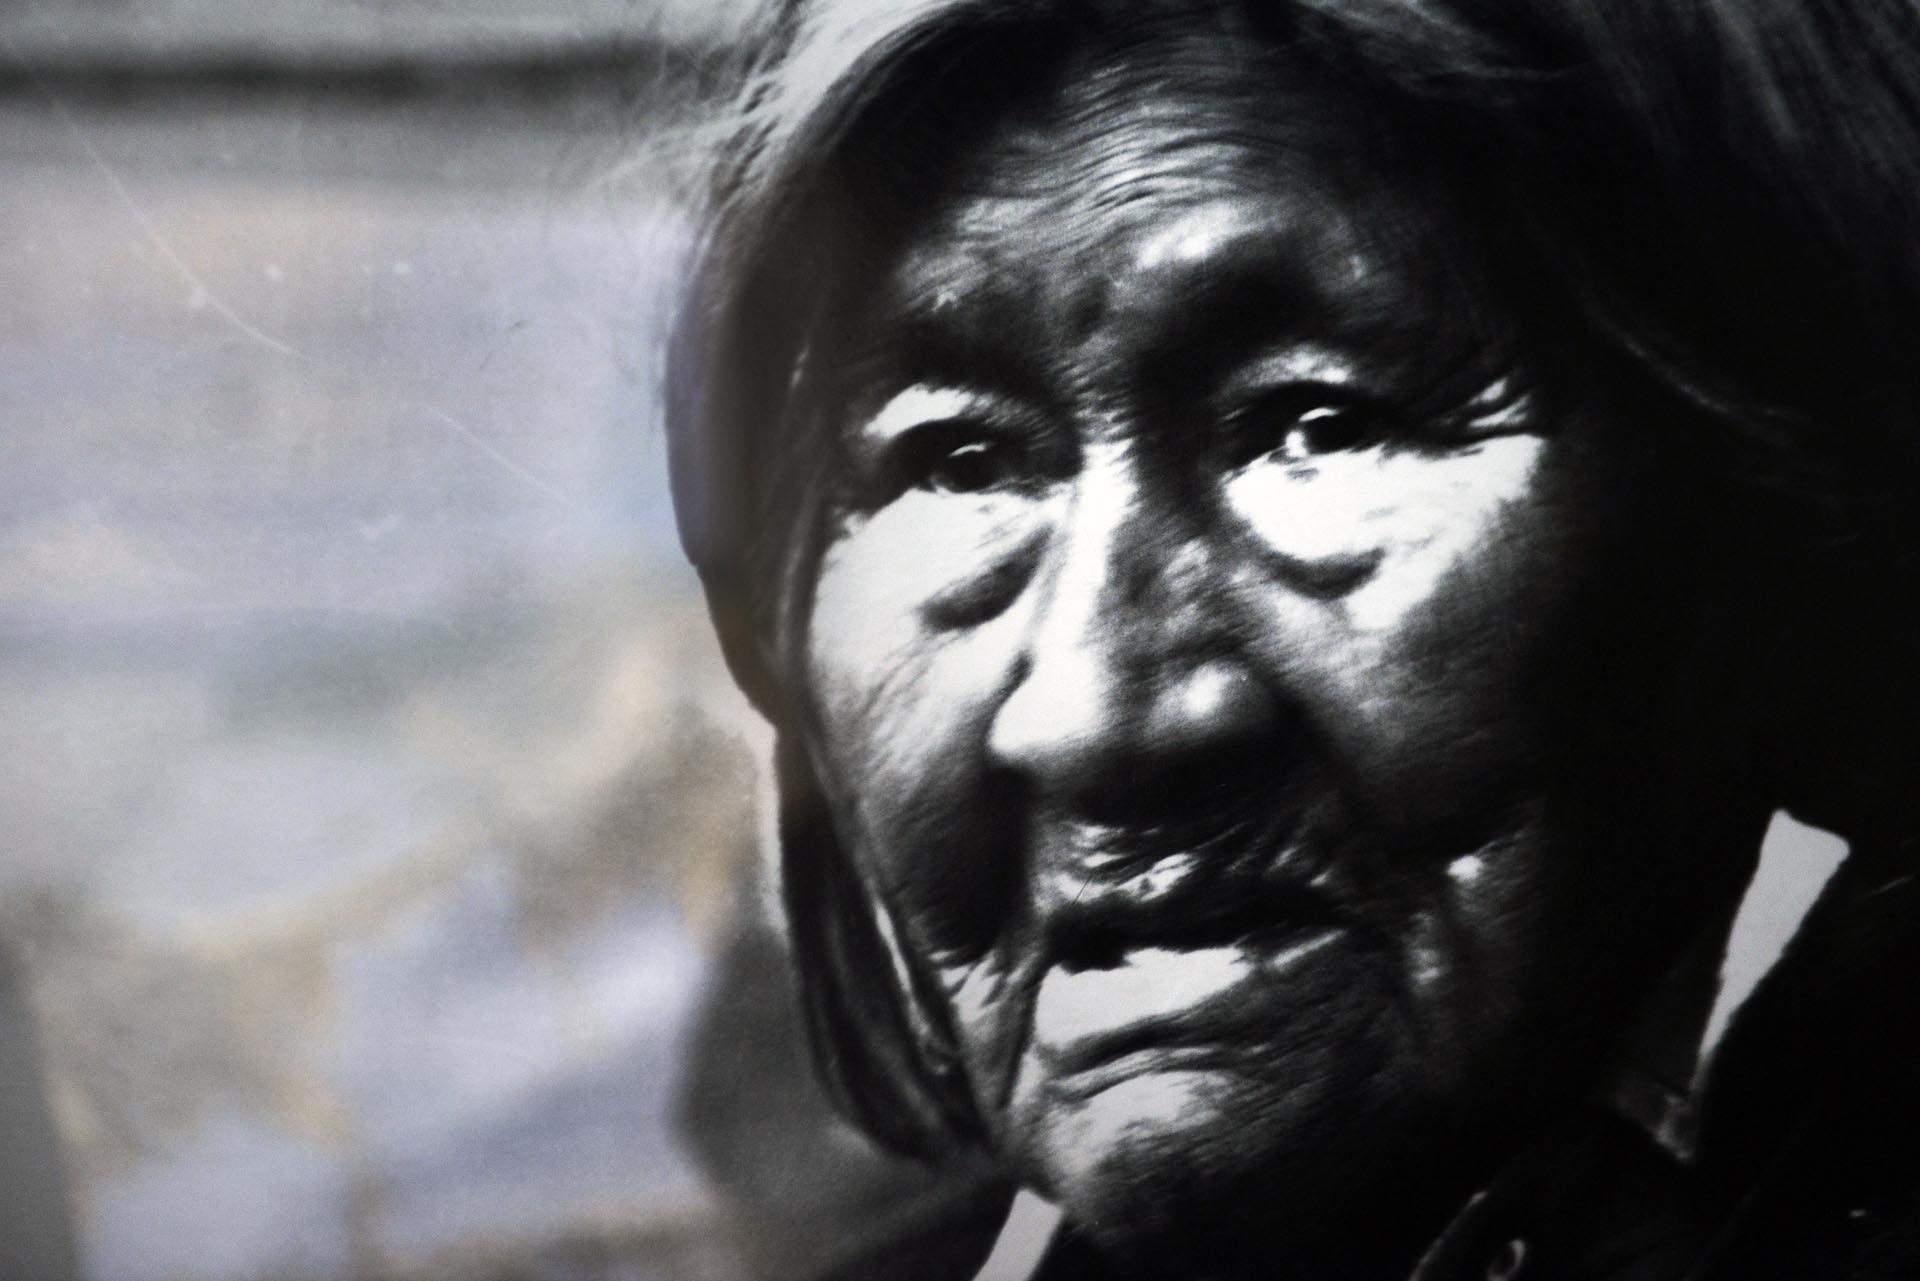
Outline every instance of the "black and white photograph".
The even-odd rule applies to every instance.
[[[0,15],[0,1281],[1891,1281],[1920,1277],[1920,4],[1913,0],[10,0]]]

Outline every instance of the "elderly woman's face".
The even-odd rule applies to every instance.
[[[1595,660],[1591,600],[1627,560],[1610,530],[1630,465],[1591,409],[1550,400],[1487,321],[1484,290],[1440,266],[1447,222],[1431,203],[1369,172],[1364,133],[1337,112],[1254,121],[1215,84],[1130,94],[1110,67],[1102,105],[1075,89],[999,128],[965,157],[856,317],[836,419],[847,473],[834,501],[806,634],[817,771],[875,908],[945,999],[970,1090],[1002,1155],[1100,1233],[1164,1233],[1211,1211],[1299,1226],[1359,1187],[1414,1186],[1566,1070],[1568,997],[1640,964],[1675,836],[1664,742],[1642,750],[1646,718],[1620,708],[1578,710],[1555,690]]]

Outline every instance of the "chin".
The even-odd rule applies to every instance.
[[[1378,1075],[1308,1077],[1287,1082],[1205,1069],[1144,1072],[1084,1098],[1054,1102],[1033,1155],[1038,1181],[1101,1252],[1128,1273],[1238,1278],[1369,1278],[1404,1274],[1455,1203],[1458,1182],[1445,1177],[1447,1144],[1433,1127],[1377,1101],[1395,1097]]]

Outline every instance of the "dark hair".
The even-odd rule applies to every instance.
[[[1774,736],[1804,745],[1780,763],[1779,801],[1827,820],[1821,774],[1850,768],[1832,742],[1853,705],[1821,720],[1806,709],[1845,699],[1806,674],[1831,670],[1852,647],[1904,643],[1920,529],[1920,8],[1900,0],[1170,0],[833,0],[782,4],[767,13],[730,115],[671,358],[668,422],[677,515],[734,675],[779,731],[784,888],[805,1006],[823,1079],[847,1113],[889,1146],[930,1154],[978,1130],[951,1068],[937,1008],[869,905],[829,826],[797,733],[811,713],[794,691],[825,463],[808,394],[838,291],[871,264],[881,186],[928,184],[964,122],[990,118],[1052,58],[1153,25],[1232,17],[1251,38],[1311,64],[1433,146],[1503,225],[1501,246],[1530,305],[1682,407],[1728,496],[1710,516],[1753,563],[1728,594],[1789,602],[1807,614],[1791,637],[1744,638],[1767,650]]]

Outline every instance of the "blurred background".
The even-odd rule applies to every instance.
[[[671,528],[656,398],[665,295],[690,231],[677,199],[716,64],[740,32],[735,0],[0,0],[0,1128],[0,1281],[558,1281],[804,1278],[921,1218],[952,1215],[968,1181],[883,1162],[825,1112],[804,1066],[765,875],[756,763],[766,744],[724,676]],[[1837,854],[1803,829],[1786,835],[1792,873],[1752,901],[1730,988],[1747,987]]]
[[[0,1281],[802,1277],[945,1195],[927,1176],[879,1162],[824,1112],[806,1074],[761,876],[755,727],[725,679],[672,531],[656,402],[664,291],[689,232],[675,197],[713,59],[736,35],[738,5],[698,0],[9,0],[0,5],[0,1032]]]

